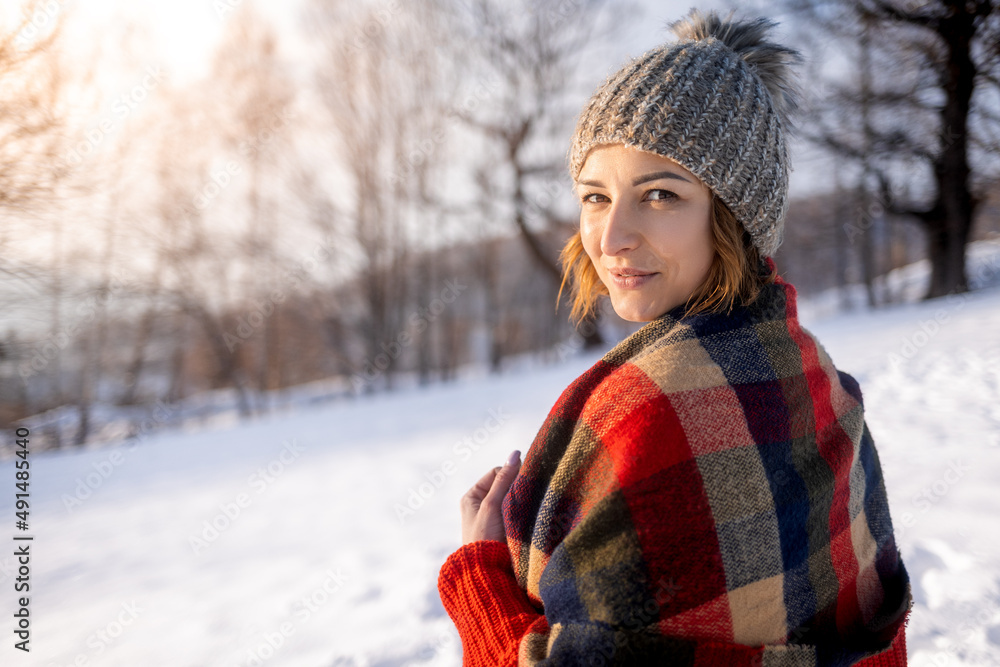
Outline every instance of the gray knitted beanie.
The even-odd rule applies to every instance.
[[[701,179],[734,212],[763,256],[771,256],[782,242],[790,166],[786,148],[786,136],[792,129],[789,116],[798,106],[791,65],[802,61],[798,51],[765,40],[766,32],[776,24],[765,18],[739,21],[693,10],[684,19],[669,24],[679,41],[663,45],[632,59],[597,90],[580,115],[568,155],[570,174],[575,182],[591,148],[600,144],[619,143],[673,159]]]

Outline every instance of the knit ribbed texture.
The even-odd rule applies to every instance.
[[[581,113],[567,158],[571,177],[576,181],[590,150],[598,145],[619,143],[673,159],[701,179],[733,212],[764,256],[772,256],[782,242],[790,166],[785,137],[791,126],[790,113],[798,106],[789,66],[801,59],[797,51],[763,40],[772,23],[764,19],[741,22],[721,19],[713,12],[702,14],[694,10],[688,19],[672,25],[680,40],[651,50],[629,62],[599,88]]]
[[[544,617],[532,606],[514,578],[508,549],[505,543],[492,540],[482,540],[464,545],[449,556],[439,573],[438,588],[443,605],[455,623],[462,641],[463,651],[463,667],[517,666],[518,643],[534,622],[541,632],[547,631]]]
[[[901,625],[891,647],[880,653],[856,663],[855,667],[906,667],[907,663],[907,654],[905,638],[905,620],[903,625]],[[907,614],[907,620],[910,618]]]

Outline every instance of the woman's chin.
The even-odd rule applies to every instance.
[[[612,306],[617,315],[624,320],[632,322],[648,322],[656,319],[661,315],[670,309],[648,301],[639,301],[635,299],[626,298],[622,299],[617,299],[612,298]]]

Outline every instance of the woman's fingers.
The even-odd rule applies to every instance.
[[[505,541],[502,511],[502,502],[517,475],[520,465],[520,452],[515,449],[504,466],[491,469],[463,496],[461,501],[463,544],[476,540],[487,539]]]
[[[496,474],[488,495],[485,499],[486,502],[500,504],[507,493],[517,475],[520,465],[520,454],[519,450],[514,450],[503,467],[494,468]]]
[[[494,468],[488,472],[469,489],[460,501],[463,529],[463,534],[467,534],[471,530],[471,526],[475,523],[480,512],[481,507],[493,484],[498,469]]]
[[[474,503],[477,508],[482,501],[486,498],[492,487],[500,467],[496,467],[485,474],[470,488],[463,498],[463,502],[469,502]]]

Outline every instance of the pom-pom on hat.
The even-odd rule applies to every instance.
[[[589,151],[597,145],[619,143],[673,159],[697,176],[727,205],[748,232],[762,256],[771,256],[782,242],[790,166],[785,140],[792,129],[790,116],[799,105],[791,67],[802,60],[798,51],[765,40],[768,31],[777,24],[766,18],[735,20],[692,9],[685,18],[668,25],[679,39],[646,52],[613,74],[594,94],[580,115],[567,158],[572,179],[576,182]]]

